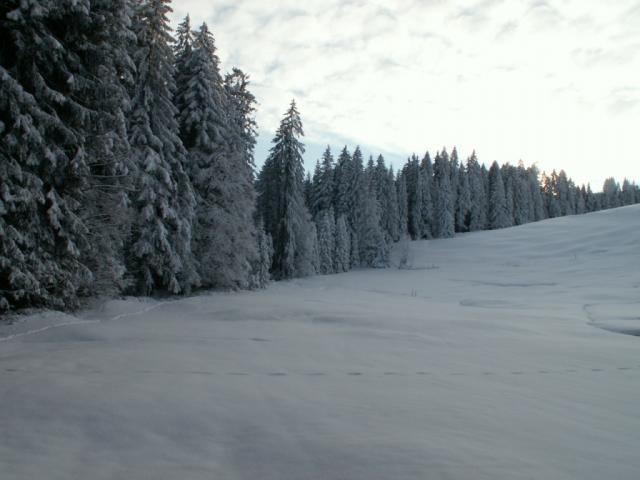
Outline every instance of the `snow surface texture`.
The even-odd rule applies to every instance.
[[[43,314],[0,330],[0,479],[235,479],[390,480],[413,479],[640,479],[640,338],[610,331],[640,331],[640,205],[580,216],[560,218],[504,230],[467,234],[451,239],[410,243],[409,269],[368,270],[273,284],[267,291],[204,295],[174,301],[134,300],[108,302],[103,308],[77,316]]]

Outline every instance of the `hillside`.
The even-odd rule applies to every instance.
[[[452,239],[410,243],[409,269],[365,270],[273,284],[265,291],[209,294],[172,301],[137,299],[111,302],[76,316],[46,313],[0,329],[0,479],[118,478],[279,480],[530,479],[640,479],[640,339],[632,334],[640,332],[640,204],[581,216],[565,217],[498,231],[464,234]]]

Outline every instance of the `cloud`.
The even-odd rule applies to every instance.
[[[290,99],[295,96],[302,113],[309,144],[326,145],[327,141],[367,145],[370,149],[397,153],[397,158],[456,144],[463,157],[475,149],[488,160],[539,162],[542,169],[565,168],[579,181],[599,182],[615,164],[598,161],[608,154],[611,141],[623,150],[618,158],[634,158],[636,134],[627,125],[638,124],[638,93],[620,90],[620,83],[636,77],[640,67],[640,28],[640,3],[636,0],[534,0],[519,2],[503,0],[292,0],[218,0],[214,3],[197,0],[174,0],[175,20],[190,12],[195,24],[208,21],[215,36],[224,70],[237,66],[251,74],[253,91],[260,103],[257,119],[264,139],[274,132]],[[639,163],[629,161],[625,175],[640,178]]]

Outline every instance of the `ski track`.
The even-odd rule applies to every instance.
[[[80,320],[63,322],[50,325],[39,328],[17,333],[2,337],[0,337],[0,342],[4,342],[19,338],[44,332],[51,329],[81,325],[96,324],[118,320],[128,317],[142,315],[168,304],[178,302],[183,300],[174,300],[176,301],[161,302],[157,304],[149,306],[143,309],[138,311],[119,314],[106,319],[86,320]]]

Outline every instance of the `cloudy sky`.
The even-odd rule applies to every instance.
[[[174,22],[189,12],[195,25],[206,21],[214,33],[224,71],[236,65],[252,76],[252,89],[260,104],[257,117],[261,134],[256,162],[260,165],[272,135],[291,98],[296,98],[303,118],[308,148],[307,167],[312,166],[327,142],[335,149],[361,144],[366,154],[382,152],[397,165],[409,154],[456,146],[465,159],[475,148],[481,161],[537,163],[541,170],[563,169],[578,182],[591,182],[598,190],[606,176],[640,178],[640,0],[173,0]]]

